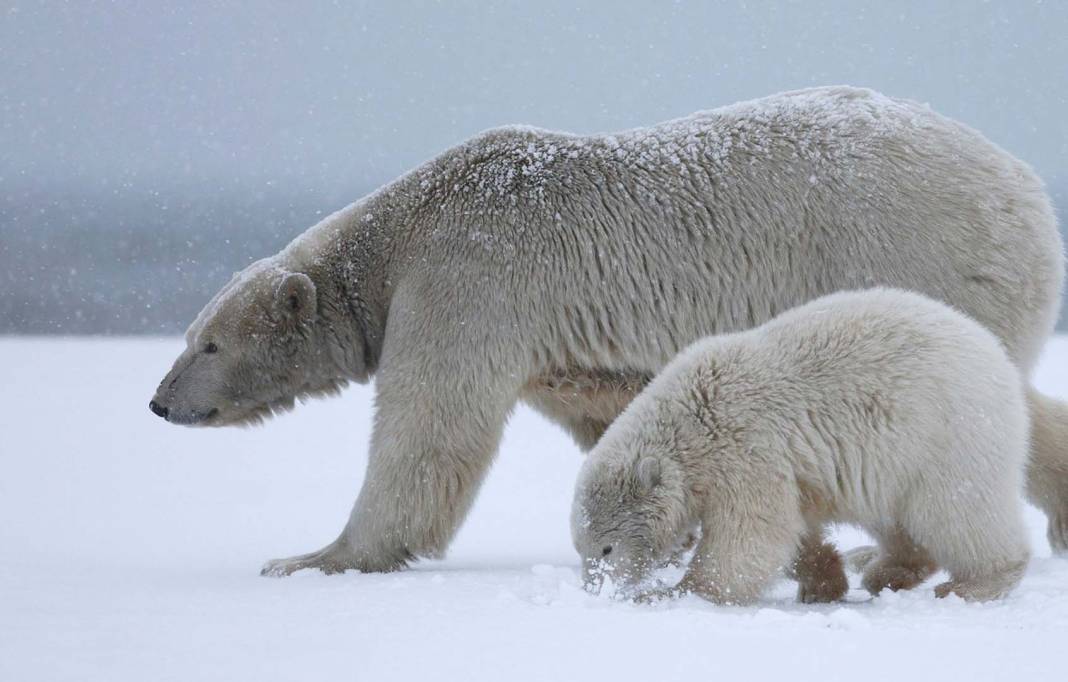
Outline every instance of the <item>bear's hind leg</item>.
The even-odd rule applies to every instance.
[[[1027,495],[1030,501],[1046,513],[1048,518],[1047,538],[1054,554],[1068,554],[1068,405],[1061,401],[1043,395],[1029,388],[1028,397],[1031,420],[1031,437],[1030,456],[1027,468]]]
[[[921,583],[933,574],[938,567],[925,549],[900,528],[872,531],[879,543],[879,554],[865,566],[863,573],[862,585],[871,595],[876,595],[884,589],[895,591],[911,589]]]

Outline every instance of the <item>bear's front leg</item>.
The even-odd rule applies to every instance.
[[[344,530],[337,540],[318,552],[269,562],[263,569],[263,575],[282,576],[310,567],[332,574],[352,569],[364,572],[392,571],[403,567],[414,557],[441,557],[465,516],[497,450],[506,419],[516,400],[522,381],[518,372],[491,371],[487,366],[486,349],[466,339],[445,343],[446,330],[438,329],[438,338],[429,341],[424,329],[406,327],[404,315],[400,312],[390,320],[376,381],[376,411],[365,480]],[[399,309],[414,315],[411,305]]]

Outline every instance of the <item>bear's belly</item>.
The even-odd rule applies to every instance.
[[[582,368],[573,368],[568,370],[551,372],[537,377],[527,384],[526,393],[567,406],[569,411],[587,418],[608,422],[613,421],[643,388],[651,380],[651,376],[639,372],[602,370]]]
[[[649,374],[636,371],[619,371],[582,368],[569,368],[565,370],[554,370],[535,376],[524,386],[521,396],[524,401],[543,414],[566,427],[581,447],[588,449],[594,445],[604,431],[638,394],[652,378]]]

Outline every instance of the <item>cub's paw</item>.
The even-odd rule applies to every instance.
[[[633,597],[633,601],[638,604],[655,604],[680,598],[686,594],[685,590],[679,587],[662,587],[642,592]]]
[[[1026,570],[1028,562],[1025,554],[1019,561],[1003,565],[1001,569],[982,576],[974,576],[966,580],[955,579],[935,587],[935,597],[943,598],[953,593],[967,601],[988,601],[1005,597],[1018,585]]]
[[[947,598],[951,593],[969,602],[983,602],[1003,598],[1008,594],[1012,586],[996,581],[989,582],[969,581],[950,581],[937,585],[934,589],[935,597],[940,598]]]

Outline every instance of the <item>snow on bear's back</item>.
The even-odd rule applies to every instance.
[[[593,186],[607,192],[642,191],[670,195],[675,188],[711,188],[714,183],[730,183],[743,166],[777,164],[784,170],[788,160],[845,164],[868,155],[881,139],[903,137],[905,130],[947,121],[920,104],[890,98],[868,89],[839,86],[794,91],[706,110],[658,124],[610,133],[579,135],[526,126],[505,126],[484,131],[417,169],[411,174],[419,190],[440,201],[462,201],[475,208],[553,203],[554,197]]]

